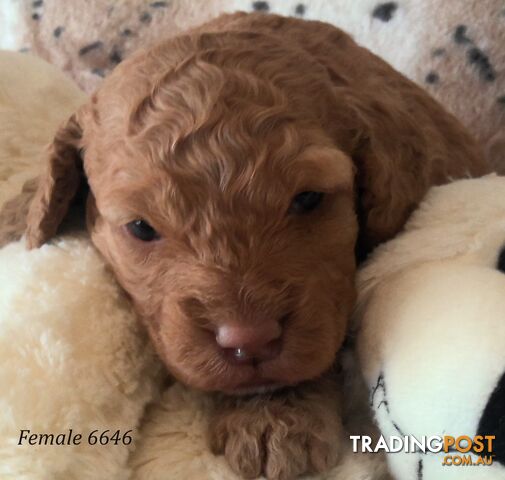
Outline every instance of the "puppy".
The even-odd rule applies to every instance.
[[[241,13],[223,16],[192,31],[141,51],[119,65],[87,103],[61,127],[48,151],[46,172],[42,175],[28,213],[26,237],[29,248],[37,248],[55,235],[81,185],[87,184],[87,224],[92,239],[132,301],[167,368],[177,379],[195,388],[215,392],[215,413],[209,424],[211,446],[216,453],[224,453],[233,469],[246,477],[291,478],[307,472],[322,472],[337,461],[340,426],[337,385],[329,372],[343,340],[354,299],[355,251],[361,258],[376,245],[396,234],[429,187],[458,177],[483,175],[488,169],[479,150],[462,126],[427,94],[339,30],[327,24],[269,15]]]

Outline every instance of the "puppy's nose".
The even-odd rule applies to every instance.
[[[281,324],[277,322],[269,322],[262,325],[251,326],[249,325],[223,325],[219,327],[216,336],[216,340],[218,344],[223,350],[228,360],[235,363],[250,363],[256,361],[262,361],[271,359],[278,355],[281,346],[280,339],[282,332]]]

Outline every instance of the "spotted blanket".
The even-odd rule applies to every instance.
[[[505,2],[500,0],[403,0],[384,2],[377,0],[274,0],[264,1],[232,0],[90,0],[84,2],[68,2],[64,0],[3,0],[0,15],[0,48],[30,50],[66,71],[86,92],[92,92],[115,66],[137,48],[182,31],[221,13],[239,10],[272,12],[329,22],[351,33],[357,41],[388,61],[397,69],[425,88],[463,122],[483,144],[492,161],[500,162],[505,153]]]

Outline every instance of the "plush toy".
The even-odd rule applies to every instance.
[[[129,459],[138,439],[138,429],[146,404],[154,398],[160,383],[161,368],[134,314],[91,244],[84,238],[66,237],[39,250],[26,251],[23,242],[12,243],[0,250],[0,433],[0,478],[7,480],[66,479],[99,480],[125,480],[130,476]]]
[[[389,453],[387,458],[391,470],[397,480],[505,480],[505,177],[492,175],[480,179],[462,180],[446,186],[433,188],[399,237],[378,248],[359,274],[359,296],[357,320],[359,358],[370,393],[370,403],[384,437],[414,435],[419,441],[424,436],[494,436],[492,447],[485,441],[483,450],[476,444],[478,453],[458,452],[456,441],[447,453]],[[493,454],[493,465],[478,465],[488,459]],[[469,443],[465,439],[459,445],[464,452]]]
[[[0,48],[30,50],[70,74],[85,91],[92,92],[117,63],[137,49],[168,35],[175,35],[192,26],[206,21],[222,12],[257,10],[329,22],[349,32],[360,43],[389,62],[398,70],[426,89],[465,124],[483,144],[491,161],[499,163],[505,146],[505,6],[502,0],[330,0],[179,0],[163,1],[131,0],[89,0],[85,3],[65,2],[58,0],[3,0],[0,24]]]

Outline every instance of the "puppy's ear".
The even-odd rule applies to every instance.
[[[359,95],[349,93],[342,102],[350,111],[348,124],[352,125],[350,154],[356,167],[355,185],[357,210],[360,227],[356,256],[360,261],[377,245],[394,237],[403,227],[410,216],[431,186],[447,183],[452,179],[485,174],[488,168],[475,142],[454,119],[426,95],[409,85],[403,85],[405,99],[400,98],[385,87],[379,97],[373,92],[363,92]]]
[[[58,130],[46,153],[45,168],[39,179],[39,183],[36,192],[29,208],[27,219],[26,240],[28,248],[32,249],[42,245],[55,235],[60,224],[64,218],[78,190],[84,175],[80,150],[82,146],[82,129],[78,120],[79,112],[69,118]]]
[[[367,103],[376,107],[373,109],[356,97],[348,95],[347,104],[353,106],[349,121],[354,127],[354,131],[351,135],[354,141],[350,152],[356,168],[355,186],[356,194],[356,207],[360,228],[357,246],[357,259],[362,260],[377,245],[392,238],[402,229],[408,218],[428,189],[431,184],[439,182],[430,164],[433,153],[425,135],[416,123],[415,118],[391,102],[370,98]]]
[[[383,151],[376,145],[372,146],[367,138],[364,143],[353,155],[356,171],[355,187],[356,191],[356,208],[360,227],[356,254],[358,260],[363,260],[371,250],[379,244],[392,238],[400,231],[417,204],[422,198],[428,187],[423,178],[416,179],[416,167],[407,163],[407,159],[402,156],[400,152],[392,152]],[[423,176],[422,172],[417,171],[417,175]]]

